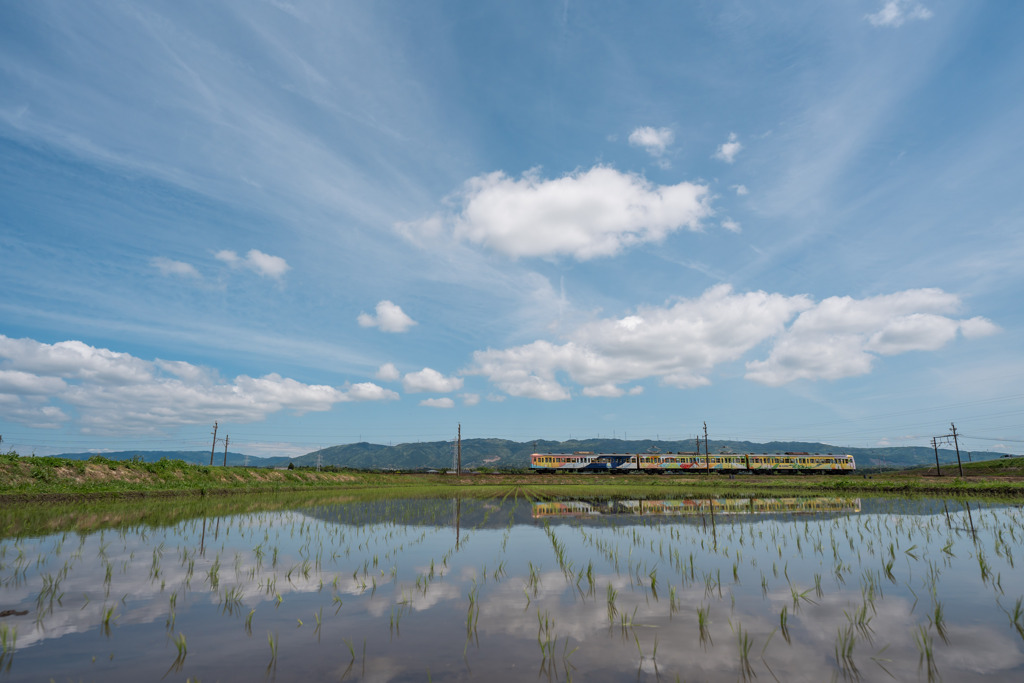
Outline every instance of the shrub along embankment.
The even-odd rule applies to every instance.
[[[320,472],[308,469],[283,470],[249,467],[202,466],[166,459],[151,463],[140,461],[114,461],[97,456],[84,461],[50,457],[20,457],[15,453],[0,454],[0,500],[53,500],[109,497],[200,496],[216,494],[329,490],[334,491],[373,490],[394,495],[448,495],[456,492],[477,495],[506,495],[510,492],[530,497],[581,496],[591,495],[647,497],[701,495],[756,496],[843,494],[856,495],[907,494],[911,495],[1024,497],[1024,481],[1015,477],[966,477],[890,474],[730,476],[717,474],[651,476],[647,475],[493,474],[463,475],[400,474],[350,470],[335,472]]]
[[[0,454],[0,496],[7,499],[31,499],[115,495],[203,495],[222,492],[275,491],[332,488],[341,486],[370,484],[382,476],[372,473],[350,472],[321,472],[306,470],[282,470],[259,468],[203,466],[165,459],[150,464],[140,460],[114,461],[98,456],[83,461],[51,457],[20,457],[15,453]]]

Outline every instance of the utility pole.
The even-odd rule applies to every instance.
[[[229,435],[226,435],[224,441],[225,441],[224,458],[224,467],[228,466],[227,465],[227,459],[229,439]]]
[[[951,423],[951,431],[957,455],[960,477],[963,478],[962,462],[961,461],[960,454],[958,446],[957,434],[955,424]]]
[[[704,443],[705,453],[706,467],[706,471],[709,475],[710,471],[708,448],[708,441],[707,428],[706,421],[704,421]]]
[[[958,435],[956,431],[955,424],[951,422],[951,433],[949,434],[933,437],[933,447],[935,450],[937,472],[939,467],[938,460],[938,456],[936,443],[938,439],[944,439],[944,443],[948,444],[950,439],[952,439],[956,452],[960,477],[963,478],[962,462],[959,450],[958,441]],[[939,476],[941,476],[941,472],[938,472]]]
[[[213,427],[213,444],[211,448],[211,452],[210,465],[211,467],[213,465],[214,453],[217,439],[216,434],[217,434],[218,424],[216,420]]]
[[[457,476],[461,476],[462,472],[461,463],[461,423],[458,424],[457,449]]]

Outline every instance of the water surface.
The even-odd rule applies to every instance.
[[[171,522],[120,522],[115,514],[98,523],[93,509],[83,531],[38,532],[69,525],[35,524],[0,542],[0,611],[15,612],[0,619],[0,680],[311,680],[385,681],[658,680],[1021,680],[1024,676],[1024,572],[1014,569],[1024,537],[1024,513],[1019,506],[934,500],[816,498],[533,501],[511,495],[501,499],[438,499],[296,502],[279,509],[225,515],[202,509]]]

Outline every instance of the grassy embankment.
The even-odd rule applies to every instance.
[[[0,500],[15,501],[144,496],[148,497],[328,490],[349,493],[368,490],[399,495],[449,495],[454,492],[503,495],[511,489],[538,499],[555,496],[623,496],[654,497],[702,493],[710,495],[778,495],[836,493],[861,494],[917,494],[1024,498],[1024,457],[965,464],[963,479],[955,466],[943,466],[941,478],[932,469],[867,475],[859,474],[832,476],[786,475],[759,476],[691,475],[686,476],[489,474],[455,477],[450,475],[398,474],[364,471],[325,472],[193,465],[165,459],[152,464],[139,461],[113,461],[98,457],[85,461],[48,457],[20,457],[14,453],[0,454]]]

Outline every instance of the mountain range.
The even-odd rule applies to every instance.
[[[327,447],[295,458],[281,457],[262,458],[231,452],[227,453],[227,465],[232,466],[285,467],[290,463],[296,466],[332,466],[362,469],[445,469],[454,467],[457,444],[451,441],[402,443],[391,446],[364,442]],[[461,442],[462,468],[526,468],[531,452],[564,452],[587,451],[596,453],[627,452],[665,452],[694,451],[695,441],[595,439],[582,440],[517,442],[503,439],[466,439]],[[727,452],[748,453],[767,452],[849,453],[854,456],[859,469],[926,467],[935,462],[935,451],[926,447],[846,448],[815,442],[774,442],[724,441],[709,440],[709,453]],[[67,453],[56,456],[72,459],[86,459],[98,455],[114,460],[126,460],[137,456],[148,462],[166,458],[197,464],[210,464],[210,451],[121,451],[104,453]],[[962,461],[996,459],[1004,454],[994,452],[966,452],[961,450]],[[956,463],[956,452],[951,449],[939,449],[939,463]],[[214,453],[214,466],[224,463],[224,452]]]

